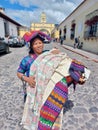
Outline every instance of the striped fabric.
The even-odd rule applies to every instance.
[[[85,66],[80,62],[76,60],[73,60],[70,66],[69,71],[72,78],[77,82],[78,82],[82,74],[83,72],[84,74],[84,70]]]
[[[25,103],[23,115],[21,123],[24,125],[24,128],[28,128],[28,130],[36,130],[38,129],[38,125],[40,113],[40,110],[44,103],[42,99],[43,99],[43,96],[45,94],[45,90],[48,88],[47,86],[51,78],[54,73],[55,69],[56,69],[60,62],[61,61],[64,59],[66,59],[67,55],[65,53],[61,53],[57,55],[53,55],[50,51],[44,53],[38,57],[37,58],[32,65],[30,69],[30,76],[35,76],[36,80],[36,84],[35,88],[32,88],[28,86],[27,89],[27,96],[26,103]],[[62,115],[60,114],[59,118],[56,121],[56,122],[53,127],[54,130],[60,130],[61,124]],[[49,89],[48,93],[50,94],[51,92]],[[53,87],[54,89],[55,84],[54,82]],[[46,96],[44,99],[47,99]],[[60,127],[57,129],[55,128]],[[58,81],[60,81],[59,78]],[[48,69],[48,74],[47,72]]]
[[[55,55],[54,55],[50,52],[46,52],[38,57],[34,62],[31,67],[30,72],[30,76],[35,76],[36,81],[36,85],[35,88],[32,88],[28,86],[27,91],[27,99],[25,104],[23,116],[22,121],[23,126],[24,124],[24,128],[27,128],[28,126],[28,130],[61,130],[62,126],[62,112],[64,103],[67,101],[68,97],[68,88],[71,84],[73,82],[73,78],[77,83],[78,76],[77,75],[75,80],[73,77],[74,74],[75,76],[76,72],[84,72],[84,66],[78,63],[67,56],[66,54],[62,53]]]
[[[38,130],[51,130],[54,123],[60,113],[62,109],[64,104],[66,101],[68,97],[68,90],[67,86],[68,87],[67,85],[66,78],[63,78],[62,80],[57,83],[56,84],[54,88],[48,97],[46,101],[42,107],[40,111],[40,116],[38,126]]]
[[[25,74],[26,72],[26,76],[30,77],[29,76],[29,73],[31,64],[32,64],[37,57],[38,56],[34,54],[30,56],[30,55],[24,57],[21,62],[17,70],[17,72],[19,72]]]

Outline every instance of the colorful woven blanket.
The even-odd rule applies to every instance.
[[[63,78],[62,80],[57,83],[56,84],[54,88],[48,97],[46,101],[42,107],[40,111],[40,116],[38,126],[38,130],[51,130],[53,125],[56,120],[62,109],[64,104],[68,98],[68,88],[66,80],[66,78]]]
[[[56,77],[56,79],[55,83],[52,84],[54,85],[49,84],[49,82],[51,79],[53,74],[55,74],[56,67],[57,69],[59,65],[60,62],[67,58],[67,55],[65,53],[61,53],[56,55],[54,55],[50,52],[45,52],[37,58],[34,62],[31,67],[30,73],[31,77],[32,75],[35,76],[36,80],[36,87],[34,88],[32,88],[28,86],[27,91],[27,97],[25,105],[24,110],[22,121],[22,124],[24,124],[24,127],[29,130],[37,130],[38,126],[38,124],[40,113],[41,108],[43,105],[44,104],[43,99],[46,101],[48,95],[50,94],[54,87],[56,83],[61,80],[63,76],[59,77]],[[51,90],[49,90],[47,95],[43,95],[45,94],[45,90],[48,88],[48,84],[50,86]],[[61,123],[61,116],[59,116],[59,122],[58,120],[56,121]],[[68,71],[69,70],[66,70],[64,76]],[[63,66],[63,62],[62,61],[62,65],[59,66]],[[58,126],[56,124],[56,126],[54,128]],[[69,65],[71,62],[70,60],[70,62]],[[48,74],[47,72],[48,69]],[[58,69],[57,71],[59,71]]]
[[[50,52],[46,52],[44,53],[38,57],[32,65],[30,70],[30,74],[31,76],[35,76],[36,81],[36,85],[35,88],[28,87],[27,90],[27,99],[25,104],[24,111],[23,115],[22,122],[27,130],[60,130],[62,126],[61,119],[62,121],[62,114],[63,106],[66,101],[68,97],[68,89],[69,85],[73,82],[74,79],[77,83],[78,81],[73,78],[77,73],[76,79],[82,72],[82,70],[83,70],[84,73],[84,65],[82,69],[79,69],[80,66],[77,64],[75,63],[73,66],[73,60],[66,55],[67,54],[62,53],[54,55]],[[78,65],[78,70],[76,66],[77,66]],[[68,78],[69,77],[70,77],[72,78]],[[48,73],[47,71],[48,69]],[[71,76],[72,73],[72,77]]]

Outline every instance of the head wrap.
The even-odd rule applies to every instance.
[[[26,42],[29,42],[37,37],[41,39],[42,41],[46,39],[49,40],[51,39],[48,35],[43,32],[39,31],[29,31],[31,32],[26,32],[23,37]]]

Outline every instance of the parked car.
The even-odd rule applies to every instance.
[[[25,45],[24,39],[19,36],[9,36],[8,41],[9,46],[13,46],[12,47],[16,46],[20,46],[21,47]]]
[[[48,44],[52,41],[50,40],[52,39],[48,38],[49,39],[45,38],[44,43],[46,43]]]
[[[9,53],[9,46],[7,42],[6,43],[5,39],[0,37],[0,53],[5,52],[5,53]]]

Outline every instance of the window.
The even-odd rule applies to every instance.
[[[96,22],[96,23],[91,25],[90,27],[89,36],[92,37],[96,37],[97,32],[98,28],[98,22]]]
[[[59,35],[59,39],[61,39],[62,32],[60,28]]]
[[[84,38],[97,37],[98,37],[98,10],[96,10],[86,16],[85,26],[84,37]]]
[[[63,32],[64,36],[64,41],[66,38],[66,26],[64,26]]]
[[[75,25],[74,20],[71,25],[71,32],[70,39],[74,39],[75,35],[75,29],[76,23]]]
[[[5,37],[9,36],[9,26],[7,21],[4,21],[4,27],[5,33]]]

